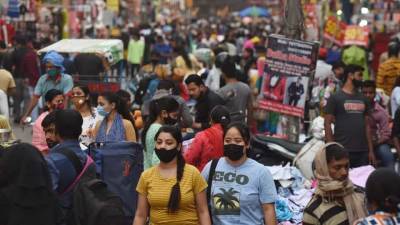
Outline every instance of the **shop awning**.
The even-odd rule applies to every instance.
[[[38,51],[39,54],[45,53],[51,51],[55,51],[61,53],[95,53],[103,55],[108,61],[112,65],[118,62],[123,59],[123,41],[116,39],[64,39],[57,42]]]

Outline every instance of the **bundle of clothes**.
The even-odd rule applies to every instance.
[[[302,224],[303,213],[305,208],[312,197],[317,183],[314,181],[306,179],[296,167],[288,165],[282,166],[267,166],[273,177],[277,189],[278,199],[275,204],[276,215],[279,225],[295,225]],[[363,167],[355,168],[351,170],[349,176],[353,183],[364,189],[367,178],[375,169],[371,166],[365,166]]]

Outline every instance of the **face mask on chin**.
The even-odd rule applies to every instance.
[[[59,142],[50,141],[46,141],[47,145],[49,148],[50,149],[57,145],[58,143]]]

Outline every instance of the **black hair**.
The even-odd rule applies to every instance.
[[[337,144],[331,144],[333,145],[329,145],[326,149],[326,159],[327,163],[329,163],[333,160],[340,160],[345,158],[349,158],[349,154],[344,148]]]
[[[237,80],[237,73],[236,68],[235,61],[234,57],[230,56],[227,56],[227,57],[223,62],[221,66],[221,70],[225,77],[230,78],[236,78]]]
[[[250,131],[247,125],[241,122],[235,122],[231,123],[225,128],[224,133],[224,140],[228,131],[232,128],[236,128],[239,132],[241,135],[243,139],[246,144],[249,144],[251,136],[250,133]]]
[[[400,76],[398,76],[398,78],[397,76],[394,84],[394,87],[392,88],[399,87],[400,87]]]
[[[190,85],[188,84],[193,83],[198,86],[199,86],[203,85],[204,87],[204,82],[200,76],[196,74],[191,74],[193,75],[189,75],[186,79],[185,81],[186,85]]]
[[[170,97],[163,97],[159,99],[155,99],[150,102],[149,109],[149,115],[145,123],[142,134],[142,142],[146,147],[146,136],[147,132],[150,127],[157,119],[157,118],[161,113],[164,110],[169,113],[178,111],[179,109],[179,104],[174,98]]]
[[[26,36],[21,34],[22,33],[20,33],[16,35],[15,38],[15,42],[20,45],[24,46],[26,45],[28,41],[27,42],[27,38]]]
[[[177,180],[176,184],[172,187],[169,200],[168,203],[168,212],[174,213],[175,212],[179,209],[180,201],[181,200],[180,181],[182,180],[184,171],[185,163],[184,157],[182,155],[182,151],[181,149],[177,155]],[[158,137],[161,133],[169,133],[176,141],[178,146],[180,143],[182,146],[182,142],[183,140],[182,135],[178,127],[174,126],[165,126],[165,125],[160,128],[155,136],[155,137],[154,141],[156,141]]]
[[[133,127],[134,127],[135,131],[137,131],[135,126],[135,122],[133,117],[128,108],[126,102],[119,96],[115,93],[110,92],[106,92],[98,95],[101,96],[107,100],[110,104],[113,103],[114,103],[116,107],[115,108],[118,113],[125,119],[131,122]],[[136,136],[138,135],[137,132],[135,132]]]
[[[367,80],[363,81],[363,86],[361,87],[366,88],[373,88],[375,91],[376,87],[376,84],[374,80]]]
[[[344,69],[346,65],[343,61],[339,60],[335,62],[332,64],[332,70],[339,69],[337,68],[342,68]]]
[[[42,128],[44,128],[48,127],[52,124],[55,124],[56,120],[56,114],[57,110],[56,110],[54,111],[53,111],[46,116],[43,120],[41,124]]]
[[[168,91],[172,90],[172,94],[174,95],[178,95],[179,91],[174,81],[170,80],[160,80],[158,86],[157,85],[157,90],[168,90]]]
[[[391,42],[390,44],[389,42],[388,49],[388,56],[391,57],[398,57],[399,51],[399,44],[396,42]]]
[[[220,105],[219,105],[217,106],[216,106],[212,109],[210,114],[211,120],[214,123],[218,123],[222,125],[223,129],[224,129],[228,126],[231,121],[229,110],[224,106]]]
[[[358,65],[350,64],[345,67],[344,72],[342,79],[342,80],[344,84],[347,80],[350,73],[363,72],[364,70],[364,68]]]
[[[126,103],[130,101],[131,101],[131,95],[128,91],[120,89],[120,90],[116,92],[116,95],[120,97],[122,101],[123,100]]]
[[[81,115],[78,111],[72,110],[66,109],[68,110],[57,110],[55,114],[55,128],[56,132],[62,139],[77,140],[79,140],[78,139],[82,132],[82,128],[83,120]]]
[[[84,98],[89,97],[88,99],[85,99],[85,103],[87,104],[90,109],[91,109],[92,105],[91,98],[91,94],[89,89],[88,86],[81,85],[77,85],[75,86],[74,87],[74,88],[78,88],[81,89],[85,96],[86,97]]]
[[[366,197],[369,203],[373,203],[377,204],[379,210],[390,213],[395,213],[399,211],[398,206],[400,203],[400,176],[393,169],[385,168],[381,168],[376,170],[370,174],[366,183]]]
[[[55,89],[49,89],[51,90],[47,91],[44,97],[45,101],[47,102],[51,102],[55,97],[59,95],[63,95],[63,92],[59,90]]]

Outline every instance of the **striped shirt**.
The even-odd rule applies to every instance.
[[[359,220],[354,223],[354,225],[400,225],[400,213],[397,217],[393,215],[386,213],[382,212],[378,212],[375,214],[370,216]]]
[[[346,209],[344,205],[337,202],[329,202],[325,200],[319,195],[314,195],[306,207],[304,211],[303,220],[303,225],[349,225],[348,217],[347,214]]]

